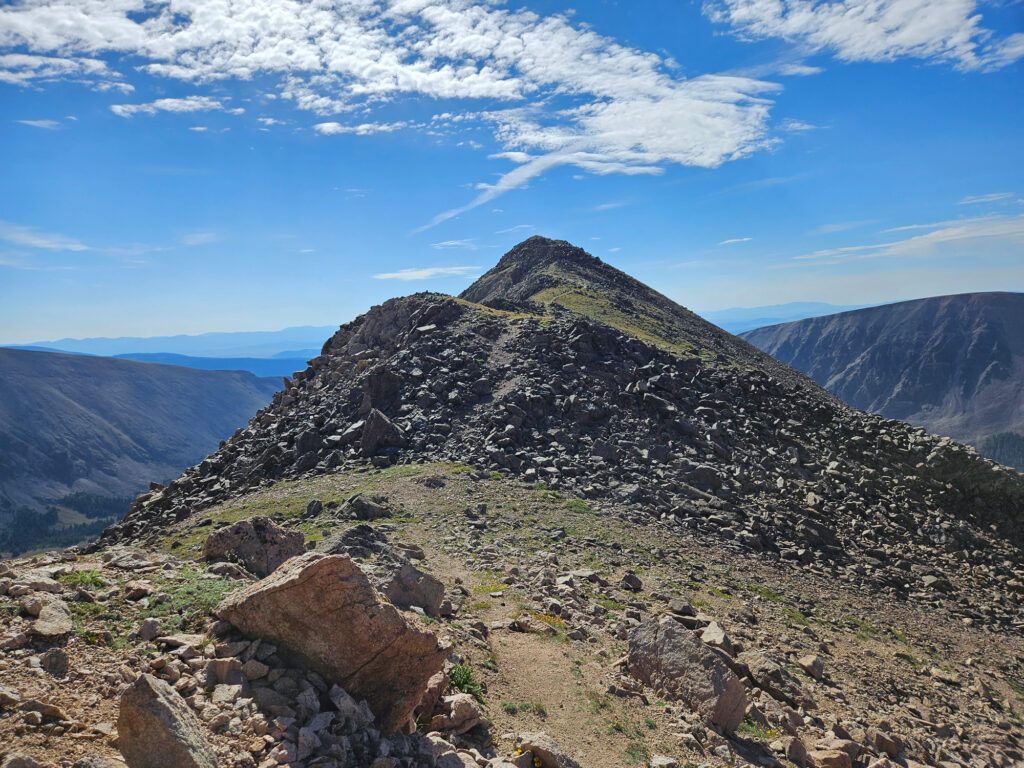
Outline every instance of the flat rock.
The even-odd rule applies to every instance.
[[[733,732],[742,720],[748,703],[745,688],[738,678],[715,653],[692,633],[672,618],[650,618],[630,631],[628,661],[630,672],[641,681],[680,700],[724,730]]]
[[[216,616],[229,621],[247,635],[267,639],[296,656],[328,680],[336,683],[354,697],[365,699],[385,732],[389,734],[408,722],[431,676],[440,670],[448,651],[433,634],[410,623],[392,604],[382,599],[356,564],[347,555],[325,555],[313,552],[293,559],[266,578],[226,598],[216,609]]]
[[[145,673],[122,694],[118,720],[118,746],[129,768],[217,768],[217,760],[204,739],[197,720],[181,696],[165,682]]]
[[[777,700],[782,701],[794,707],[802,706],[809,709],[817,706],[812,696],[801,684],[797,678],[764,652],[747,652],[739,654],[738,660],[746,664],[755,683]]]
[[[541,768],[580,768],[579,764],[565,753],[563,749],[547,734],[542,732],[524,733],[518,735],[519,747],[525,752],[530,751],[541,763]]]
[[[46,638],[60,637],[71,632],[73,628],[72,618],[69,608],[62,600],[52,597],[48,597],[44,601],[38,616],[32,624],[31,631],[34,635]]]

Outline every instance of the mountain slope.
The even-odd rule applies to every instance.
[[[856,407],[923,426],[930,431],[978,444],[987,436],[1006,431],[1024,433],[1024,293],[974,293],[910,301],[766,327],[741,335],[747,341],[814,379],[819,384]]]
[[[241,357],[202,357],[157,352],[152,353],[129,353],[116,355],[115,358],[137,361],[181,366],[200,370],[247,371],[258,377],[287,377],[306,367],[306,357],[247,358]]]
[[[186,368],[96,357],[0,348],[0,500],[7,508],[25,505],[36,507],[75,491],[109,498],[133,494],[153,480],[166,480],[204,457],[270,399],[280,379],[261,379],[240,371],[199,371]]]
[[[699,356],[711,365],[722,364],[760,369],[791,383],[810,384],[791,369],[669,299],[641,282],[567,242],[534,236],[514,247],[492,268],[461,294],[460,298],[476,303],[501,308],[533,307],[539,312],[561,307],[606,324],[674,353]]]
[[[722,352],[710,359],[673,351],[670,343],[649,344],[612,326],[571,312],[537,315],[536,284],[553,270],[572,273],[580,257],[522,264],[507,253],[502,270],[466,291],[506,310],[429,293],[391,300],[342,327],[304,371],[223,448],[165,488],[139,497],[124,520],[104,533],[103,542],[153,542],[198,511],[278,482],[374,466],[437,461],[469,464],[486,477],[491,473],[587,499],[589,503],[625,505],[636,520],[657,520],[738,551],[751,552],[895,594],[924,596],[918,578],[940,572],[962,614],[976,621],[1024,624],[1020,608],[1024,522],[1024,479],[981,458],[971,449],[914,428],[853,410],[799,376],[774,377],[753,364],[764,357],[737,341],[738,360]],[[664,302],[633,307],[640,320],[686,318]],[[731,337],[699,320],[690,339],[726,344]],[[1002,596],[979,607],[973,594],[984,585],[1001,585]],[[620,299],[600,294],[605,307]],[[961,557],[972,565],[967,578]]]

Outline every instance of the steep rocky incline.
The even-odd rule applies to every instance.
[[[669,351],[699,356],[708,364],[759,369],[796,386],[814,387],[809,380],[748,343],[716,326],[632,277],[567,242],[534,236],[514,247],[497,264],[460,295],[462,299],[484,305],[515,310],[530,306],[540,313],[549,308],[564,308],[616,328]]]
[[[925,427],[930,431],[979,445],[988,436],[1005,432],[1024,433],[1024,293],[997,293],[993,292],[936,297],[881,306],[766,327],[743,334],[744,339],[803,373],[853,406]]]
[[[513,476],[540,487],[563,489],[590,500],[624,503],[638,521],[657,517],[687,532],[842,578],[926,601],[943,594],[971,622],[1021,624],[1024,479],[950,440],[845,407],[815,387],[783,383],[761,371],[670,352],[573,313],[555,311],[543,317],[494,309],[439,295],[419,294],[389,301],[340,329],[309,367],[221,449],[168,486],[139,497],[124,520],[106,531],[101,543],[152,541],[174,522],[208,506],[280,480],[335,472],[371,463],[376,466],[434,460],[467,463],[483,473]]]

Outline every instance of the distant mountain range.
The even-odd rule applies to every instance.
[[[144,489],[150,480],[166,481],[205,457],[270,400],[273,393],[281,388],[281,378],[259,378],[243,371],[202,371],[183,367],[108,358],[0,348],[0,529],[10,528],[18,509],[28,509],[37,515],[49,505],[60,507],[60,524],[83,523],[115,513],[116,500],[124,501],[116,515],[126,512],[127,498]],[[18,518],[22,527],[30,517]]]
[[[741,334],[742,338],[803,373],[853,406],[925,427],[929,431],[972,443],[1004,463],[1024,469],[1024,378],[1024,293],[994,292],[954,295],[902,302],[765,327]]]
[[[325,340],[337,330],[336,326],[297,326],[274,331],[232,332],[215,332],[193,335],[72,339],[66,338],[53,341],[42,341],[24,345],[8,345],[12,348],[35,349],[106,356],[135,355],[143,353],[155,353],[218,358],[309,358],[318,354]]]
[[[765,326],[858,309],[870,305],[836,305],[820,302],[793,302],[784,304],[742,308],[733,308],[697,313],[705,319],[732,334],[738,334]]]

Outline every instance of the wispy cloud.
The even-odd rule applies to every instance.
[[[129,118],[137,114],[145,114],[152,115],[158,112],[187,113],[206,111],[224,110],[225,108],[221,101],[205,96],[193,95],[188,97],[178,98],[162,98],[148,103],[128,104],[113,104],[108,108],[118,116]]]
[[[598,212],[616,209],[627,205],[627,203],[622,201],[617,201],[613,202],[609,202],[597,205],[592,208],[593,211]]]
[[[76,252],[94,250],[89,246],[75,238],[59,234],[43,232],[31,227],[0,221],[0,240],[33,248],[58,251],[71,251]]]
[[[390,123],[363,123],[355,125],[346,125],[336,122],[328,122],[318,123],[313,126],[315,131],[324,135],[335,135],[350,134],[364,136],[380,133],[390,133],[405,128],[409,123],[401,121]]]
[[[195,126],[190,126],[188,130],[199,133],[203,133],[208,131],[208,126],[197,125]]]
[[[481,268],[477,266],[454,266],[447,267],[407,268],[396,272],[375,274],[373,278],[385,280],[390,279],[406,281],[423,280],[440,277],[463,276],[475,276],[480,273]]]
[[[573,22],[568,14],[545,15],[492,2],[402,0],[398,2],[309,3],[281,0],[204,4],[153,3],[141,15],[133,3],[37,0],[0,7],[0,50],[16,50],[33,59],[2,68],[7,77],[17,77],[16,66],[34,72],[46,69],[52,77],[87,78],[97,86],[119,80],[97,56],[133,63],[126,76],[157,76],[196,86],[233,80],[251,82],[258,76],[273,84],[279,102],[325,117],[311,128],[322,135],[369,135],[406,129],[427,130],[436,135],[457,134],[469,146],[477,146],[484,129],[517,166],[503,173],[497,181],[478,184],[476,198],[436,216],[428,226],[445,221],[527,183],[549,170],[567,165],[587,174],[658,175],[671,165],[712,168],[750,155],[777,142],[768,135],[772,96],[780,86],[754,78],[717,74],[684,77],[676,63],[659,54],[633,48]],[[116,104],[111,107],[119,116],[226,109],[216,96],[198,94],[181,99],[161,99],[143,104]],[[393,102],[423,98],[456,105],[446,117],[421,126],[384,120],[383,114]],[[338,117],[351,114],[368,115],[358,122]]]
[[[743,39],[781,38],[796,43],[806,52],[828,51],[843,61],[885,62],[903,58],[950,63],[961,70],[990,70],[1009,65],[1024,56],[1024,32],[1003,36],[983,26],[977,0],[749,0],[706,0],[703,11],[715,22],[728,25]]]
[[[728,239],[722,241],[717,244],[720,246],[751,241],[753,237],[744,237],[740,238],[736,238]]]
[[[818,126],[798,120],[792,119],[788,119],[783,121],[781,128],[784,131],[794,133],[804,132],[816,130]]]
[[[222,237],[216,233],[212,232],[197,232],[195,233],[189,233],[181,237],[182,243],[187,246],[196,246],[208,244],[220,241]]]
[[[476,250],[477,246],[472,239],[464,239],[460,240],[450,240],[434,243],[430,247],[441,250],[446,249],[463,249]]]
[[[496,231],[495,234],[504,234],[511,233],[524,230],[535,229],[534,225],[530,224],[519,224],[508,228]]]
[[[971,196],[967,196],[960,200],[958,204],[963,205],[977,204],[994,202],[1007,199],[1014,197],[1014,193],[1010,192],[1000,192]]]
[[[54,130],[60,127],[60,122],[52,119],[33,120],[25,119],[15,121],[21,124],[37,128],[49,130]]]
[[[930,231],[903,239],[877,243],[859,244],[820,250],[794,257],[791,262],[777,267],[791,267],[803,265],[831,265],[866,259],[875,259],[885,257],[911,257],[983,255],[993,252],[996,247],[1005,247],[1017,252],[1024,246],[1024,215],[1008,217],[989,216],[928,224],[916,224],[890,229],[885,232],[921,230]]]
[[[839,222],[824,224],[819,226],[811,230],[810,234],[832,234],[857,228],[869,224],[875,223],[878,220],[860,220],[858,221]]]

